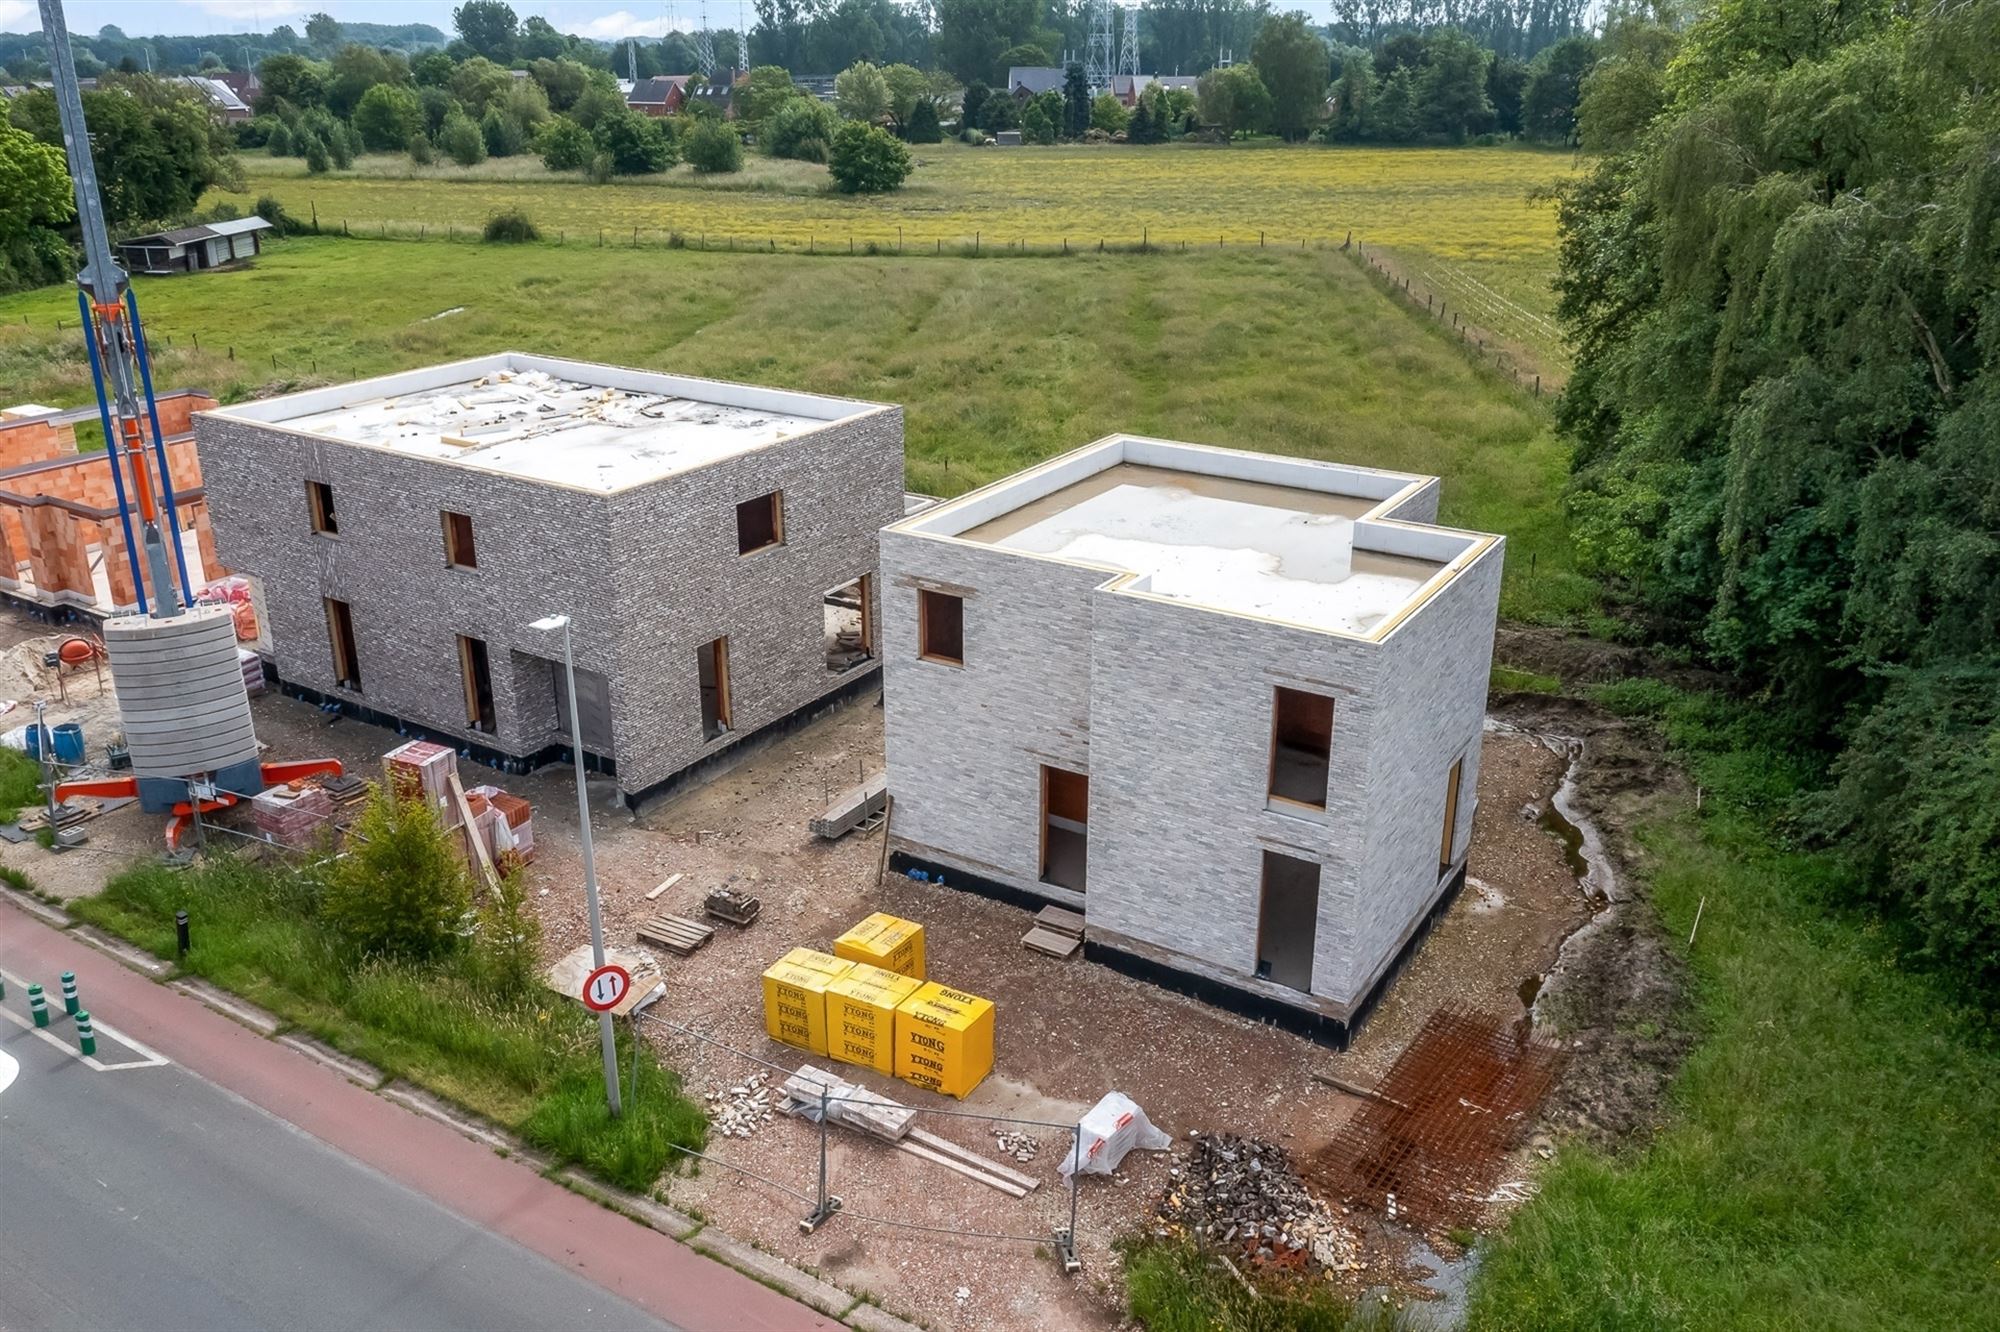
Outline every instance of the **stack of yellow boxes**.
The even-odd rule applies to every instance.
[[[834,1058],[894,1076],[896,1051],[895,1034],[898,1007],[923,986],[921,980],[861,962],[827,985],[825,996],[830,1053]]]
[[[884,913],[874,913],[834,941],[835,956],[854,962],[868,964],[922,981],[925,975],[924,932],[921,924]]]
[[[830,1053],[827,993],[830,985],[851,970],[854,963],[809,949],[797,947],[773,965],[763,975],[767,1031],[773,1039],[823,1055]]]
[[[895,1074],[907,1082],[963,1100],[991,1070],[993,1062],[993,1004],[987,1000],[930,981],[915,991],[897,1008]]]

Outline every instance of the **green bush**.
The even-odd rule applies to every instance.
[[[836,133],[828,168],[838,190],[849,193],[875,193],[891,191],[900,187],[912,168],[907,147],[885,131],[861,122],[846,122]]]
[[[301,155],[310,174],[323,174],[331,168],[332,162],[328,146],[321,138],[309,131],[301,131]]]
[[[784,101],[765,121],[759,137],[760,146],[767,155],[785,159],[824,163],[829,157],[833,138],[840,124],[839,117],[831,107],[812,99],[800,97]]]
[[[289,213],[281,201],[271,195],[263,195],[258,197],[251,211],[272,224],[272,235],[285,236],[297,234],[306,229],[305,225]]]
[[[683,155],[695,172],[701,174],[724,174],[742,170],[743,158],[740,138],[728,124],[716,118],[705,118],[683,139],[682,148]]]
[[[413,134],[424,128],[423,107],[416,92],[406,87],[389,84],[375,84],[366,90],[353,112],[352,123],[367,148],[376,151],[395,151],[405,146]]]
[[[378,789],[350,832],[347,854],[334,863],[327,876],[323,913],[325,922],[360,955],[419,960],[437,958],[456,948],[466,927],[471,900],[465,872],[452,838],[425,802],[394,796],[384,787]],[[532,230],[523,216],[516,221]]]
[[[540,130],[535,145],[545,167],[551,171],[581,170],[587,168],[595,151],[595,145],[589,131],[569,116],[558,115],[546,122]]]
[[[498,106],[488,107],[480,122],[480,129],[489,157],[507,157],[519,155],[526,147],[526,135],[520,123],[505,113]]]
[[[291,130],[280,121],[272,125],[264,145],[269,155],[273,157],[285,157],[293,154],[294,148]]]
[[[466,115],[456,112],[447,117],[438,135],[437,146],[460,167],[470,167],[485,161],[487,154],[486,144],[479,125]]]
[[[524,243],[541,239],[541,233],[526,213],[518,208],[510,208],[491,215],[484,225],[483,240],[489,243]]]
[[[40,764],[19,750],[0,748],[0,822],[14,822],[22,807],[43,802],[41,791],[42,771]]]
[[[905,130],[905,140],[911,143],[926,144],[940,143],[942,136],[935,101],[928,97],[920,97],[914,105]]]
[[[409,154],[413,163],[420,166],[432,165],[436,159],[436,152],[429,137],[420,131],[411,137],[408,146]]]
[[[613,112],[600,119],[593,133],[599,148],[609,157],[612,173],[619,175],[640,175],[664,172],[676,163],[675,147],[662,121],[628,109],[621,112]]]

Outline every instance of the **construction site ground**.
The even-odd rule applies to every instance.
[[[671,1204],[933,1328],[1104,1328],[1120,1321],[1115,1241],[1145,1230],[1190,1133],[1230,1132],[1280,1143],[1303,1167],[1364,1102],[1314,1077],[1315,1072],[1371,1086],[1439,1006],[1469,1007],[1512,1022],[1598,904],[1585,898],[1564,845],[1539,819],[1569,759],[1530,734],[1492,730],[1484,743],[1469,880],[1345,1054],[1075,958],[1061,961],[1021,947],[1030,912],[952,889],[881,874],[881,829],[825,843],[806,829],[828,797],[882,764],[882,713],[873,694],[803,729],[754,749],[735,767],[635,818],[614,805],[609,783],[593,783],[593,827],[608,943],[636,947],[635,927],[662,910],[699,919],[705,893],[725,884],[761,898],[762,914],[747,930],[714,922],[714,938],[688,959],[658,952],[668,990],[640,1024],[698,1098],[744,1086],[750,1075],[812,1062],[924,1111],[918,1126],[996,1158],[1041,1182],[1020,1200],[839,1126],[831,1130],[827,1185],[844,1209],[810,1236],[798,1224],[818,1186],[818,1128],[776,1115],[744,1137],[712,1136],[711,1157],[662,1182]],[[837,934],[878,909],[923,923],[930,976],[997,1004],[994,1073],[963,1103],[780,1045],[764,1034],[760,974],[796,945],[828,950]],[[467,785],[490,780],[533,801],[537,855],[529,874],[549,960],[588,940],[574,793],[567,768],[507,779],[467,764]],[[1174,1154],[1134,1152],[1115,1176],[1084,1178],[1075,1219],[1081,1275],[1065,1275],[1046,1236],[1069,1223],[1069,1193],[1057,1173],[1076,1118],[1107,1090],[1127,1093],[1177,1142]],[[39,889],[65,898],[95,891],[123,863],[160,852],[161,820],[127,807],[88,821],[88,846],[56,856],[31,843],[0,845],[0,862],[26,870]],[[399,736],[268,693],[253,708],[271,758],[330,756],[371,775]],[[1356,1293],[1375,1285],[1422,1293],[1412,1236],[1355,1210],[1356,1265],[1333,1278]],[[1592,1111],[1632,1078],[1623,1053],[1592,1037],[1579,1040],[1555,1097],[1565,1127],[1589,1127]],[[1565,959],[1552,989],[1602,991],[1624,962],[1602,939],[1589,960]],[[109,724],[85,671],[67,680],[99,753]],[[5,652],[25,690],[45,644],[31,637]],[[1037,1139],[1032,1161],[1001,1153],[995,1128]],[[1531,1174],[1536,1153],[1524,1146],[1507,1173]],[[1582,719],[1551,714],[1526,721],[1569,730]],[[1021,1119],[1025,1125],[949,1116],[946,1110]]]

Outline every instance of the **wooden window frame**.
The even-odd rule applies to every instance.
[[[1441,835],[1439,866],[1440,878],[1450,872],[1455,862],[1453,852],[1457,838],[1459,811],[1465,759],[1462,755],[1452,763],[1448,774],[1446,800]]]
[[[1267,802],[1294,809],[1324,812],[1326,808],[1325,788],[1330,785],[1333,738],[1338,713],[1337,700],[1333,695],[1275,685],[1272,694],[1271,724],[1268,742],[1267,783]],[[1278,776],[1282,713],[1285,695],[1325,701],[1327,713],[1327,752],[1325,758],[1325,781],[1322,785],[1320,801],[1313,802],[1282,794],[1275,789]]]
[[[918,592],[919,646],[918,654],[920,659],[958,668],[964,668],[964,596],[939,590],[919,588]],[[956,606],[958,655],[954,656],[933,651],[931,644],[934,606],[947,601]]]
[[[440,510],[446,563],[450,567],[477,570],[477,549],[471,516],[454,511]],[[461,524],[463,529],[462,538],[459,530]]]
[[[736,504],[736,525],[739,556],[745,556],[785,545],[785,527],[783,489],[779,489]],[[754,505],[769,505],[769,517],[770,539],[755,545],[745,545],[745,511]]]
[[[711,735],[705,709],[699,718],[705,743],[723,738],[734,730],[730,677],[730,652],[728,635],[724,635],[697,647],[697,683],[698,703],[700,698],[700,662],[702,654],[713,651],[716,694],[717,729]]]
[[[338,535],[337,509],[334,503],[332,484],[307,478],[305,484],[308,502],[309,524],[312,532],[321,535]]]
[[[471,728],[486,734],[494,734],[497,730],[497,702],[491,675],[491,649],[485,641],[461,634],[456,637],[468,723]],[[484,676],[486,704],[482,708],[479,697],[478,677]]]
[[[335,677],[339,687],[357,693],[362,692],[362,676],[359,663],[358,644],[354,630],[350,603],[334,597],[323,597],[323,604],[328,628],[330,648]]]

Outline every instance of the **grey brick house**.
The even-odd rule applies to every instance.
[[[195,425],[217,538],[232,568],[249,576],[274,663],[286,689],[372,720],[453,739],[511,767],[567,756],[561,636],[528,628],[550,613],[571,616],[585,754],[635,803],[767,728],[805,717],[876,677],[878,529],[903,513],[903,415],[898,407],[506,352],[198,414]]]
[[[1085,913],[1092,955],[1343,1042],[1431,916],[1462,880],[1469,842],[1503,554],[1502,538],[1435,526],[1439,482],[1432,478],[1117,435],[889,525],[881,537],[886,741],[895,863],[1008,898],[1066,905]]]

